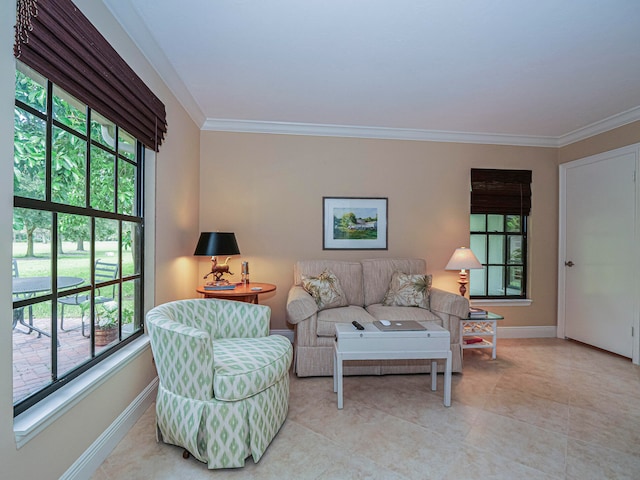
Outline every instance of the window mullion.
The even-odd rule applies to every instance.
[[[46,120],[45,156],[45,199],[48,203],[52,201],[52,174],[53,170],[52,161],[53,126],[53,83],[47,80]]]

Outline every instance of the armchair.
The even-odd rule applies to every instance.
[[[269,335],[270,308],[266,306],[215,299],[194,299],[176,301],[157,306],[148,312],[146,319],[159,380],[156,408],[158,440],[183,447],[197,459],[208,464],[208,469],[243,467],[245,460],[250,454],[257,463],[284,422],[288,413],[289,375],[293,349],[289,340],[279,335]]]

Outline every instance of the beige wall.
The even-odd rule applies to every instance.
[[[457,291],[457,273],[443,270],[455,248],[469,243],[469,172],[471,167],[522,169],[533,169],[533,205],[530,220],[530,292],[533,303],[528,307],[496,307],[491,309],[506,315],[504,326],[539,326],[556,324],[557,202],[558,181],[556,149],[546,148],[365,139],[211,132],[201,133],[201,177],[200,230],[235,231],[242,255],[231,260],[231,270],[239,279],[240,261],[249,260],[252,280],[275,283],[278,288],[275,294],[261,298],[261,302],[272,306],[272,329],[286,328],[285,305],[288,290],[292,282],[294,262],[298,259],[328,258],[357,259],[381,256],[425,257],[436,287]],[[389,251],[322,251],[322,196],[389,197]],[[204,275],[210,265],[202,259],[199,272]]]
[[[605,152],[640,142],[640,120],[626,125],[566,146],[559,149],[558,154],[558,160],[560,164]]]
[[[192,296],[197,268],[192,256],[194,243],[198,233],[199,130],[102,4],[91,0],[73,0],[166,105],[169,132],[157,157],[156,169],[157,179],[155,231],[147,234],[155,237],[156,302]],[[13,431],[12,382],[12,334],[10,322],[0,322],[0,464],[3,478],[23,479],[30,478],[59,478],[155,377],[150,350],[147,351],[21,448],[16,448]],[[0,225],[7,226],[12,224],[13,107],[15,66],[12,51],[15,1],[1,0],[0,29],[0,175]],[[0,305],[5,319],[11,316],[10,274],[11,228],[3,228],[0,234],[0,265],[4,265],[0,279]]]

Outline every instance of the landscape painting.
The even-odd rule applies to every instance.
[[[323,249],[372,249],[387,250],[387,218],[388,198],[323,197]]]

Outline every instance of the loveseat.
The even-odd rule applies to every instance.
[[[292,358],[292,348],[289,340],[279,335],[269,335],[270,307],[226,300],[206,299],[192,299],[171,302],[157,306],[148,312],[146,319],[153,354],[159,378],[156,411],[158,440],[183,447],[197,459],[208,464],[208,468],[235,468],[244,466],[245,458],[250,455],[258,462],[286,419],[288,409],[289,387],[289,369]]]
[[[288,322],[294,326],[294,366],[297,376],[333,376],[333,349],[336,323],[350,323],[355,320],[362,324],[380,320],[411,320],[435,322],[450,331],[452,358],[452,372],[462,371],[462,350],[459,340],[460,319],[468,316],[469,302],[465,297],[431,287],[431,276],[426,274],[426,263],[425,259],[403,258],[381,258],[358,261],[317,260],[298,261],[294,267],[294,284],[289,291],[286,308]],[[423,360],[348,361],[344,368],[344,375],[379,375],[395,373],[425,373],[430,371],[430,362]],[[414,298],[402,298],[398,301],[392,297],[398,290],[397,279],[407,284],[407,279],[420,286]],[[322,299],[318,287],[325,287],[328,298]],[[420,289],[424,289],[424,298],[420,298]]]

